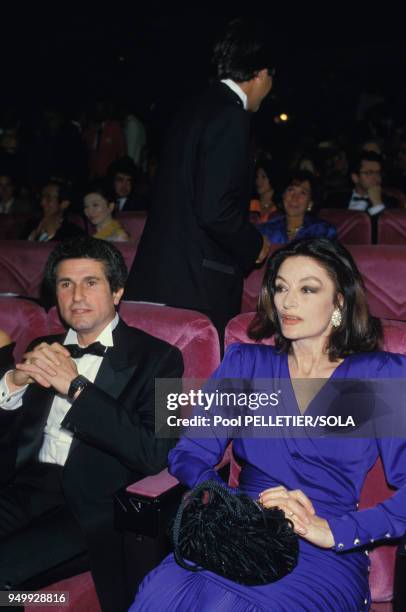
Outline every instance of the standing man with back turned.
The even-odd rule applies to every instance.
[[[248,111],[255,112],[272,87],[271,65],[266,45],[261,40],[255,28],[239,20],[230,23],[224,36],[215,46],[213,60],[217,67],[218,82],[184,108],[175,120],[169,132],[161,157],[148,219],[126,287],[124,299],[148,301],[201,311],[209,316],[222,336],[227,321],[240,312],[243,277],[257,263],[262,263],[269,251],[269,245],[249,222],[248,214],[250,193],[249,137],[250,117]]]

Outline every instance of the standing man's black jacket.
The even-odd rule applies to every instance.
[[[169,132],[166,144],[160,161],[153,200],[147,222],[127,284],[124,299],[149,301],[206,312],[220,329],[232,317],[240,311],[243,275],[253,267],[262,247],[262,237],[248,221],[248,209],[250,190],[249,137],[249,115],[244,109],[240,98],[222,82],[210,89],[180,113]]]

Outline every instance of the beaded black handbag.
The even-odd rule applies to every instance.
[[[215,480],[209,480],[200,484],[184,497],[176,516],[172,531],[175,559],[180,566],[191,571],[208,570],[241,584],[250,585],[267,584],[278,580],[292,571],[297,564],[298,552],[298,537],[294,532],[292,522],[285,518],[284,512],[276,508],[264,508],[249,496],[241,493],[234,494],[224,485]]]

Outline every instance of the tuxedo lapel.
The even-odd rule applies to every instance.
[[[136,348],[129,343],[126,325],[121,319],[113,332],[113,338],[114,346],[108,349],[97,374],[95,381],[96,386],[103,390],[116,399],[119,397],[138,365],[138,356]]]

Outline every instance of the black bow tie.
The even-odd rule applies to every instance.
[[[351,199],[353,201],[363,201],[368,203],[369,202],[369,198],[368,197],[364,197],[355,195],[353,195]]]
[[[72,344],[64,345],[66,349],[68,349],[71,355],[71,357],[75,359],[80,358],[86,354],[90,354],[98,356],[103,356],[105,352],[107,347],[106,347],[99,342],[95,342],[83,348],[76,344]]]

